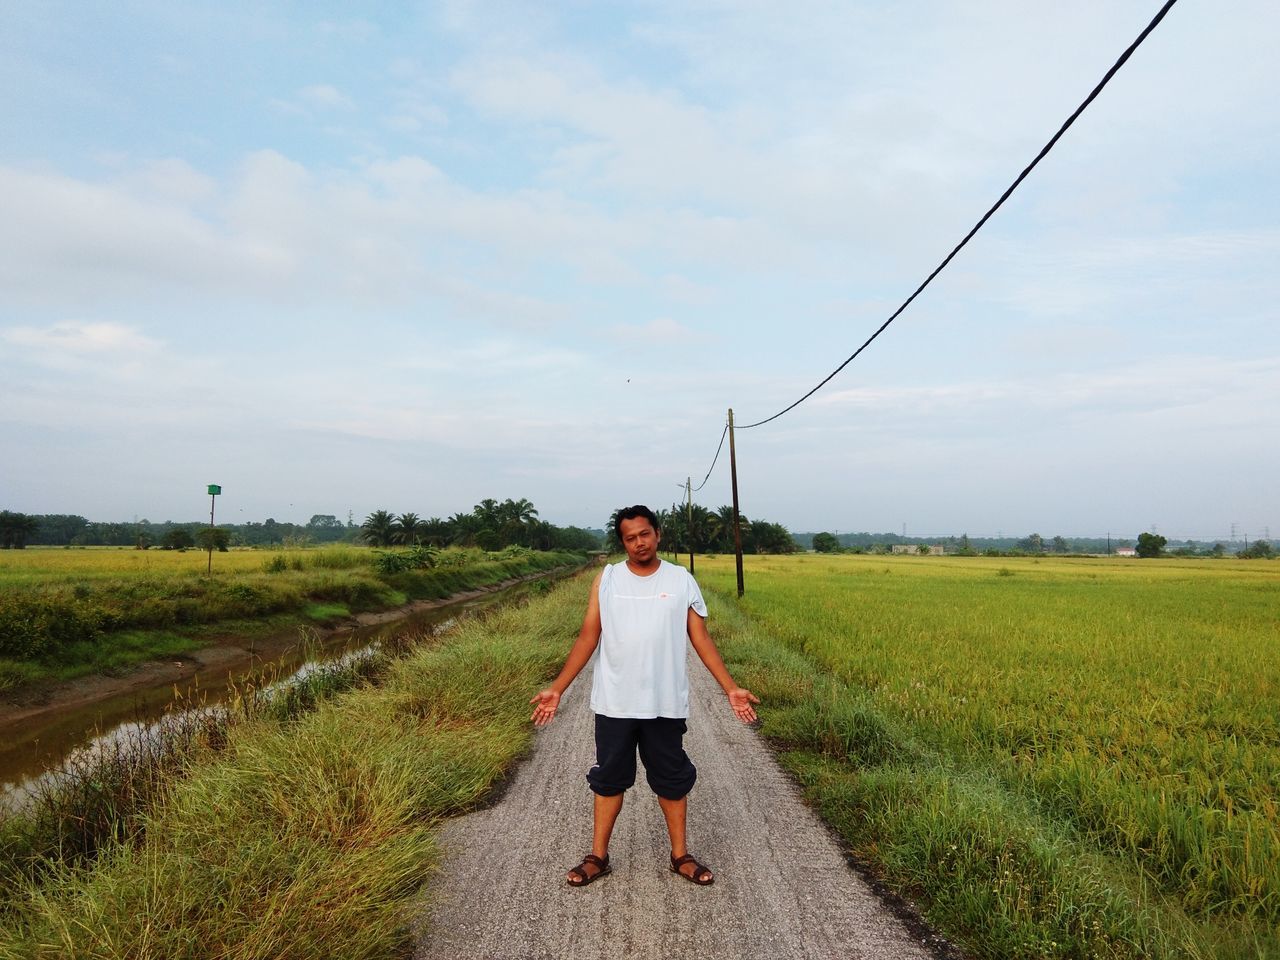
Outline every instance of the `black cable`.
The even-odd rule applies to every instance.
[[[722,436],[712,463],[707,473],[699,487],[693,489],[691,493],[700,491],[705,485],[718,460],[728,429],[728,424],[726,423]]]
[[[947,256],[888,319],[849,357],[830,374],[796,401],[772,416],[750,424],[737,426],[736,429],[747,429],[765,424],[782,416],[806,400],[834,378],[892,323],[948,264],[1002,205],[1102,90],[1138,47],[1162,20],[1177,0],[1168,0],[1137,38],[1125,51],[1086,98],[996,202]]]

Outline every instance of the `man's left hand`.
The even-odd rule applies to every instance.
[[[737,717],[744,723],[751,723],[756,721],[757,715],[752,705],[760,703],[759,699],[752,693],[744,688],[736,688],[728,692],[729,703]]]

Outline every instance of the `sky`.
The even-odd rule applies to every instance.
[[[305,522],[315,513],[360,519],[377,509],[445,517],[487,498],[529,498],[551,523],[600,527],[619,504],[669,505],[707,476],[731,407],[740,426],[774,415],[828,375],[894,311],[999,196],[1156,13],[1158,2],[864,2],[242,3],[14,3],[0,24],[0,509],[116,520],[207,517],[206,484],[222,484],[218,520]],[[1280,5],[1254,0],[1211,5],[1183,0],[986,227],[871,347],[808,401],[768,425],[735,431],[741,512],[800,530],[1134,537],[1152,528],[1172,539],[1280,536],[1280,193],[1277,188]],[[727,447],[694,500],[714,508],[731,500]]]

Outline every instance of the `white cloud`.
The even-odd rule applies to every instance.
[[[282,115],[302,117],[309,115],[307,110],[300,104],[280,98],[269,98],[266,105],[274,112]]]
[[[164,288],[186,285],[250,284],[274,272],[279,266],[251,244],[237,244],[195,213],[184,201],[135,195],[129,186],[97,184],[55,173],[32,172],[0,167],[0,273],[6,300],[20,294],[29,300],[97,304],[106,296],[137,295],[155,285]],[[197,178],[189,178],[179,191],[190,201]]]
[[[351,99],[339,91],[336,87],[326,84],[316,84],[301,88],[297,94],[300,100],[311,106],[324,109],[349,109],[353,107]]]
[[[579,371],[587,362],[587,356],[575,350],[537,346],[515,340],[486,340],[455,347],[442,347],[438,340],[431,345],[407,350],[388,364],[395,368],[451,374],[450,380],[455,383],[459,381],[479,382],[505,378],[513,374],[566,375]]]
[[[19,346],[31,348],[45,355],[89,355],[153,353],[160,349],[160,343],[135,329],[118,323],[98,322],[64,321],[45,328],[18,326],[0,330],[0,339]]]
[[[143,163],[135,169],[126,171],[122,183],[131,193],[164,203],[187,206],[194,206],[213,198],[217,189],[217,183],[213,178],[197,170],[184,160],[177,158],[164,158]]]
[[[1094,424],[1108,429],[1150,429],[1163,419],[1182,436],[1201,431],[1211,432],[1226,423],[1247,424],[1254,430],[1270,419],[1280,425],[1280,357],[1243,360],[1218,357],[1169,356],[1086,372],[1064,372],[1031,379],[981,380],[855,388],[816,394],[809,403],[825,411],[822,420],[825,429],[837,415],[854,431],[907,432],[912,435],[956,434],[957,424],[965,424],[965,436],[1020,432],[1027,426],[1040,431]]]
[[[364,41],[377,36],[380,31],[376,24],[364,19],[355,18],[338,21],[327,20],[321,21],[316,25],[317,31],[326,36],[334,37],[343,41]]]
[[[706,335],[698,332],[669,317],[659,317],[640,324],[618,324],[610,329],[614,338],[629,345],[667,351],[682,343],[687,344],[706,339]]]

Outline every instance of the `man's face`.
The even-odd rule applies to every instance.
[[[632,519],[623,519],[620,524],[620,539],[630,561],[641,566],[651,563],[656,556],[660,536],[647,518],[639,517]]]

